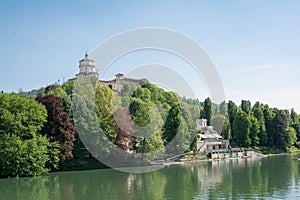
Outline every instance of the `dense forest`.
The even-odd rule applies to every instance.
[[[190,151],[195,151],[195,143],[198,133],[195,122],[196,118],[204,118],[226,139],[230,140],[231,146],[251,148],[260,151],[272,150],[272,152],[292,152],[300,148],[300,130],[299,115],[293,110],[282,110],[257,102],[253,106],[249,100],[242,100],[239,106],[232,101],[224,102],[218,105],[212,102],[210,98],[206,98],[204,102],[194,99],[185,98],[172,91],[165,91],[146,80],[142,80],[140,85],[133,85],[125,84],[121,92],[117,93],[107,86],[102,86],[95,80],[93,84],[76,86],[73,80],[60,85],[56,84],[28,92],[21,91],[17,94],[0,92],[0,177],[39,175],[50,171],[61,170],[84,169],[103,166],[89,154],[93,149],[87,150],[78,135],[79,130],[87,132],[81,137],[91,137],[93,131],[90,127],[100,127],[103,133],[110,143],[129,153],[150,153],[147,159],[152,160],[158,159],[163,154],[180,153]],[[84,100],[92,98],[95,110],[90,111],[91,102]],[[104,143],[96,143],[95,150]],[[89,91],[90,96],[81,91]],[[77,109],[84,111],[78,115]],[[105,151],[110,151],[108,146]]]

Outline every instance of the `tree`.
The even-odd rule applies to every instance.
[[[86,77],[77,78],[74,84],[72,99],[72,106],[74,118],[74,123],[76,127],[76,140],[74,141],[75,145],[76,154],[80,157],[84,155],[84,152],[88,151],[92,155],[97,158],[101,155],[102,156],[109,156],[108,153],[112,153],[115,149],[113,145],[114,143],[109,140],[100,126],[97,110],[96,100],[95,97],[97,84],[98,80],[94,77],[90,78]]]
[[[142,85],[143,88],[147,88],[151,93],[151,100],[155,103],[162,103],[166,101],[166,97],[165,92],[163,89],[158,87],[153,84],[152,84],[149,82],[146,83]]]
[[[175,106],[179,106],[180,101],[181,99],[178,95],[178,94],[172,91],[169,91],[164,93],[166,103],[170,105],[169,106],[173,107]]]
[[[259,126],[259,131],[258,135],[259,139],[259,144],[263,146],[267,145],[267,135],[265,122],[263,110],[263,107],[257,102],[253,107],[253,113],[254,117],[258,120]]]
[[[168,146],[166,146],[166,150],[168,153],[177,154],[183,153],[189,150],[191,144],[195,136],[193,137],[192,133],[189,129],[186,121],[182,116],[181,119],[180,124],[176,134],[173,138],[168,144]]]
[[[278,110],[276,113],[275,120],[276,128],[275,137],[274,139],[276,147],[281,149],[285,149],[289,148],[295,143],[297,138],[295,129],[291,127],[288,126],[289,116],[288,116],[286,111],[284,110]]]
[[[43,174],[49,171],[58,167],[57,164],[59,160],[58,156],[59,154],[58,143],[51,143],[45,136],[37,135],[30,139],[22,140],[23,139],[15,134],[2,134],[0,137],[0,177],[17,176],[34,176]]]
[[[248,100],[242,100],[241,103],[241,109],[247,114],[249,114],[251,110],[251,102]]]
[[[300,126],[299,115],[297,115],[297,113],[293,110],[295,109],[291,109],[291,115],[290,113],[291,119],[291,125],[290,125],[296,132],[297,140],[300,140]]]
[[[38,131],[40,131],[46,122],[47,112],[44,106],[34,101],[34,99],[27,97],[23,97],[19,95],[15,94],[11,94],[1,93],[0,96],[0,134],[6,133],[9,134],[15,134],[24,139],[30,139],[34,137]]]
[[[222,131],[221,130],[221,135],[222,135],[224,139],[231,140],[232,138],[230,125],[228,116],[227,118],[226,116],[225,119]]]
[[[285,148],[289,148],[294,145],[297,140],[296,132],[294,128],[290,127],[288,127],[287,132],[285,139],[284,146]]]
[[[51,89],[47,88],[46,87],[47,91],[45,94],[52,94],[63,99],[63,104],[65,109],[72,118],[72,104],[71,95],[68,95],[66,91],[60,86],[56,86]]]
[[[147,102],[151,101],[151,93],[147,88],[143,88],[139,87],[133,92],[132,97],[141,99],[142,101]]]
[[[47,111],[43,105],[38,103],[31,98],[25,97],[15,94],[10,94],[0,93],[0,106],[1,104],[0,113],[0,176],[17,176],[40,175],[58,167],[57,165],[59,160],[59,151],[58,144],[54,142],[50,142],[46,137],[41,136],[40,132],[46,120],[47,115]]]
[[[163,144],[160,134],[163,126],[163,120],[158,108],[151,100],[151,92],[146,88],[139,88],[133,93],[133,97],[129,106],[129,112],[132,116],[134,123],[134,130],[136,131],[134,136],[135,140],[135,147],[136,152],[141,153],[148,153],[152,154],[153,149],[156,145]],[[157,147],[159,149],[161,147]]]
[[[113,122],[111,118],[111,115],[113,111],[112,104],[113,104],[112,99],[113,101],[113,91],[107,86],[102,86],[98,85],[96,88],[95,95],[95,102],[97,110],[96,111],[99,123],[101,127],[101,128],[106,136],[110,141],[115,142],[116,136],[117,136],[114,130]]]
[[[259,139],[260,139],[259,137],[260,125],[257,119],[251,114],[249,115],[250,123],[250,132],[249,136],[251,140],[251,146],[255,146],[259,145]]]
[[[163,132],[163,139],[168,143],[175,137],[178,132],[181,122],[181,118],[180,107],[178,106],[174,106],[169,110],[168,115],[166,121],[164,125]]]
[[[68,81],[62,84],[62,88],[67,94],[67,95],[71,96],[73,92],[74,85],[74,81]]]
[[[92,98],[95,97],[95,89],[89,80],[84,79],[76,79],[76,82],[74,84],[74,88],[72,98],[72,105],[74,124],[76,127],[76,131],[77,133],[75,137],[74,145],[74,149],[75,157],[79,158],[83,158],[86,152],[87,151],[93,155],[97,155],[97,149],[100,142],[98,135],[99,133],[100,126],[96,111],[95,100]]]
[[[234,138],[234,140],[238,146],[247,147],[248,147],[251,141],[249,137],[250,131],[250,127],[251,123],[248,117],[248,116],[243,110],[239,109],[234,120],[233,127],[233,132],[235,133]]]
[[[274,143],[276,147],[282,149],[286,147],[286,139],[288,124],[288,116],[287,116],[285,111],[283,110],[279,110],[276,112],[275,121],[275,126],[274,139]]]
[[[152,104],[149,108],[148,113],[149,118],[150,118],[149,124],[145,125],[147,126],[142,126],[138,124],[135,124],[134,129],[136,130],[135,137],[138,138],[138,137],[145,138],[149,138],[153,136],[155,134],[160,134],[163,127],[163,121],[161,116],[156,106]]]
[[[146,102],[145,102],[138,98],[133,98],[129,106],[129,111],[132,116],[133,116],[133,120],[136,124],[140,126],[144,126],[144,127],[150,124],[151,120],[148,112],[150,108],[150,105]]]
[[[234,137],[234,133],[233,126],[234,119],[238,109],[236,104],[233,101],[229,100],[228,105],[228,116],[230,125],[231,135],[233,137]]]
[[[189,131],[197,129],[196,128],[196,119],[198,119],[199,115],[199,109],[197,109],[197,106],[186,104],[188,103],[182,102],[181,105],[181,114],[182,116],[185,120]],[[193,114],[194,116],[196,118],[193,118]]]
[[[225,101],[221,102],[221,104],[219,106],[220,114],[224,115],[224,116],[228,115],[228,107]]]
[[[145,157],[152,160],[155,159],[161,155],[164,151],[164,147],[163,142],[159,133],[155,134],[154,134],[147,138],[142,138],[142,141],[140,141],[138,146],[136,146],[136,152],[138,153],[142,153],[146,156]]]
[[[230,125],[229,121],[228,116],[225,116],[221,114],[218,114],[212,118],[212,124],[214,128],[218,133],[222,135],[224,139],[231,139],[231,132]]]
[[[224,126],[225,120],[226,117],[223,115],[219,114],[215,116],[214,116],[211,121],[211,124],[217,132],[221,134],[222,131]]]
[[[125,83],[121,92],[121,95],[124,96],[132,96],[132,95],[134,92],[139,86],[127,83]]]
[[[206,98],[204,102],[204,106],[201,118],[207,119],[207,124],[210,125],[212,116],[212,102],[210,98],[208,98],[210,97]]]
[[[275,114],[272,109],[267,106],[269,105],[265,105],[263,109],[264,116],[266,129],[267,139],[267,145],[270,146],[274,146],[275,144],[274,137],[275,131],[276,133],[275,120]]]
[[[46,107],[48,114],[47,118],[47,122],[43,128],[42,131],[43,134],[47,135],[51,142],[58,142],[60,145],[60,161],[61,163],[72,158],[73,156],[72,152],[73,146],[73,142],[75,133],[75,129],[74,125],[70,121],[69,114],[65,111],[64,104],[62,99],[51,94],[43,95],[45,96],[39,95],[36,97],[36,101],[42,103]]]

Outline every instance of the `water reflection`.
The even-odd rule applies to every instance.
[[[61,199],[65,200],[82,199],[149,199],[153,200],[160,199],[215,199],[226,198],[224,199],[257,198],[269,199],[278,198],[299,198],[300,190],[299,166],[300,162],[294,161],[291,158],[298,155],[285,155],[262,158],[254,160],[248,159],[239,159],[220,161],[207,162],[187,163],[179,165],[172,165],[158,171],[141,174],[131,174],[109,169],[89,171],[70,172],[54,173],[49,175],[32,178],[24,178],[0,179],[0,199]]]

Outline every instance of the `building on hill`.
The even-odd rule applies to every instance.
[[[124,77],[124,74],[119,73],[114,76],[116,76],[115,79],[111,80],[99,80],[101,85],[107,86],[111,87],[114,91],[120,92],[123,88],[124,84],[130,84],[139,85],[141,81],[140,79],[136,79]]]
[[[91,77],[95,76],[99,78],[99,75],[97,67],[96,69],[95,61],[89,58],[89,56],[86,52],[85,57],[85,58],[80,60],[79,63],[79,72],[80,73],[76,74],[76,78],[83,77]]]
[[[99,73],[94,60],[90,59],[88,54],[86,53],[84,58],[79,61],[79,73],[77,73],[75,78],[68,79],[71,80],[69,81],[75,80],[80,77],[96,77],[99,79],[99,74]],[[124,76],[125,75],[121,73],[117,73],[115,76],[115,79],[111,80],[99,80],[99,81],[100,84],[104,86],[108,86],[112,89],[117,92],[120,92],[123,88],[125,83],[126,84],[130,84],[139,85],[141,81],[141,79],[128,78]]]

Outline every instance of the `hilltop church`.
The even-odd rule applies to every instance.
[[[99,73],[94,60],[90,59],[89,55],[86,53],[84,58],[79,61],[79,73],[77,73],[75,78],[69,79],[70,80],[75,80],[76,78],[83,77],[91,77],[95,76],[99,79]],[[124,77],[124,74],[120,73],[118,73],[115,75],[115,79],[111,80],[99,80],[99,81],[101,85],[111,87],[114,91],[119,92],[123,89],[124,84],[127,83],[137,85],[141,84],[140,83],[141,79],[136,79]]]

